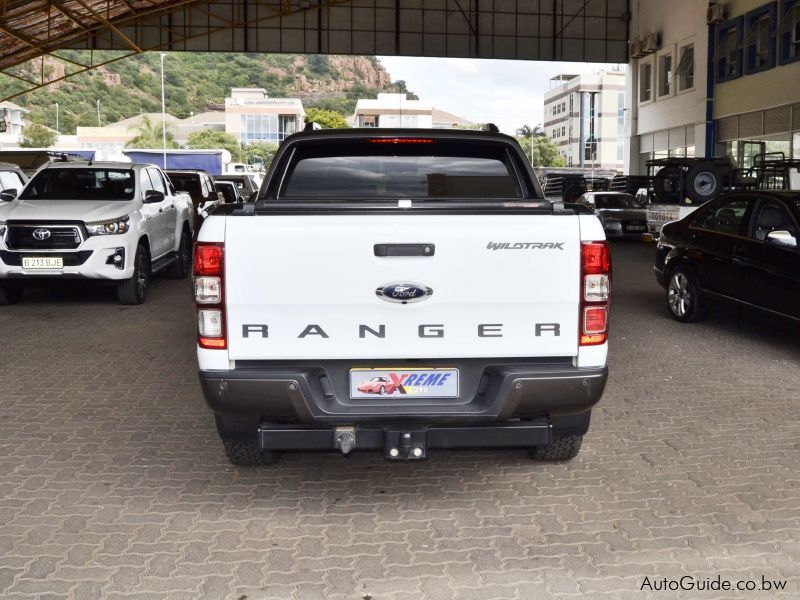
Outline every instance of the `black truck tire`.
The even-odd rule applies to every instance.
[[[258,441],[247,441],[223,440],[225,452],[228,460],[232,465],[245,467],[252,466],[260,466],[272,464],[277,461],[277,456],[273,453],[268,451],[262,450]]]
[[[653,179],[653,190],[657,199],[664,203],[678,203],[682,201],[680,197],[680,182],[683,175],[682,168],[675,166],[666,166],[658,171]]]
[[[140,243],[137,247],[136,253],[134,259],[134,272],[131,278],[121,281],[117,286],[118,301],[124,305],[135,305],[142,304],[145,300],[150,277],[150,256],[145,246]]]
[[[693,166],[688,170],[686,178],[686,190],[689,197],[696,203],[704,203],[717,197],[723,191],[724,180],[722,170],[711,162],[702,162]]]
[[[579,435],[573,435],[557,439],[544,446],[536,446],[529,451],[531,458],[536,460],[559,461],[564,461],[572,459],[578,455],[582,444],[583,436]]]
[[[167,277],[171,279],[185,279],[190,273],[192,266],[192,243],[191,236],[184,230],[181,235],[180,244],[177,252],[178,254],[177,259],[167,268],[166,273]]]

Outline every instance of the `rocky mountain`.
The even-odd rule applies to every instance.
[[[351,114],[358,98],[372,98],[379,92],[408,92],[404,81],[392,81],[389,74],[374,56],[197,53],[170,53],[165,58],[165,84],[167,112],[181,118],[209,110],[221,110],[231,87],[264,87],[271,97],[300,97],[306,106],[318,106]],[[14,102],[30,109],[29,120],[55,128],[55,103],[59,104],[61,133],[72,134],[78,125],[97,126],[97,101],[100,101],[100,123],[106,124],[145,112],[160,112],[161,102],[160,58],[158,53],[146,53],[120,60],[16,98]],[[63,61],[49,58],[44,67],[48,77],[57,76],[73,68]],[[86,57],[75,51],[62,51],[60,55],[71,60],[86,61]],[[14,90],[19,83],[4,77],[0,82],[0,89]],[[95,53],[95,61],[111,57]],[[33,71],[26,74],[35,77],[41,75]]]

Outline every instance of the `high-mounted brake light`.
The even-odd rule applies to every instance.
[[[198,344],[201,348],[212,349],[227,349],[227,344],[225,320],[224,281],[224,244],[217,243],[198,242],[195,247],[194,260],[194,283],[198,328]]]
[[[608,317],[610,298],[611,274],[611,263],[610,248],[607,241],[583,242],[581,249],[581,283],[579,345],[585,346],[602,344],[606,342],[608,333]]]
[[[370,138],[368,143],[383,144],[430,144],[434,143],[434,140],[430,138],[390,137],[392,138]]]

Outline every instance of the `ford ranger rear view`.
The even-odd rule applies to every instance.
[[[195,249],[194,284],[198,323],[197,351],[201,383],[229,459],[235,465],[269,464],[282,451],[381,451],[390,460],[419,460],[436,448],[527,448],[535,459],[566,460],[577,455],[594,407],[605,388],[611,260],[601,224],[594,215],[579,215],[544,199],[536,177],[517,141],[505,135],[479,131],[384,129],[308,131],[291,136],[281,145],[255,203],[221,207],[204,221]]]

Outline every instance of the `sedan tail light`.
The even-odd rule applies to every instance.
[[[194,288],[198,327],[198,344],[201,348],[212,349],[227,349],[227,343],[225,321],[224,274],[224,244],[217,243],[198,242],[195,247],[194,260]]]
[[[581,280],[579,345],[584,346],[604,344],[608,335],[608,319],[610,299],[611,273],[611,263],[610,248],[607,241],[583,242],[581,249]]]

